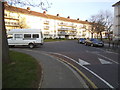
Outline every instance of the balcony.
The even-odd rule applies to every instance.
[[[19,17],[17,16],[11,16],[6,14],[4,15],[5,19],[15,20],[19,20]]]
[[[71,31],[76,31],[78,29],[70,28],[61,28],[57,29],[60,30],[69,31],[67,30]]]
[[[58,32],[58,35],[66,35],[66,32]]]
[[[64,23],[58,23],[59,26],[66,26],[68,24]]]
[[[69,35],[76,35],[76,33],[69,33]]]
[[[19,27],[19,23],[17,22],[5,22],[5,26],[12,26]]]
[[[78,26],[73,24],[68,24],[67,26],[69,27],[76,28]]]
[[[44,24],[49,25],[49,21],[45,21]]]
[[[44,34],[48,34],[47,35],[51,33],[49,32],[44,32]]]
[[[75,28],[78,26],[76,25],[64,23],[58,23],[59,26],[63,26]]]
[[[44,28],[44,30],[49,30],[49,28]]]
[[[71,26],[74,28],[75,28],[78,26],[76,25]]]
[[[44,29],[45,30],[49,30],[49,26],[45,26]]]
[[[58,32],[58,35],[76,35],[76,33],[66,32]]]

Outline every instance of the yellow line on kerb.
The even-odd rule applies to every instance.
[[[81,74],[87,81],[88,83],[89,81],[89,83],[93,88],[97,89],[98,88],[88,77],[84,74],[76,67],[70,63],[60,58],[59,59],[64,62],[65,62],[71,66]]]

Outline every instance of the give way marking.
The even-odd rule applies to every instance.
[[[112,64],[112,62],[99,58],[97,59],[99,60],[101,64]],[[83,66],[84,65],[91,65],[91,64],[81,59],[79,59],[78,62],[80,64]]]
[[[78,60],[81,65],[89,65],[91,64],[81,59],[80,59]]]
[[[100,58],[98,58],[102,65],[103,64],[111,64],[113,63]]]

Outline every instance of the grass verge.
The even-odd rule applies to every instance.
[[[37,61],[32,57],[26,54],[21,53],[13,51],[10,51],[10,57],[11,63],[7,64],[3,64],[3,71],[2,76],[3,74],[2,83],[2,87],[5,88],[38,88],[41,76],[41,68]]]
[[[49,42],[58,41],[71,40],[77,40],[75,39],[66,39],[62,38],[64,39],[44,39],[44,42]]]

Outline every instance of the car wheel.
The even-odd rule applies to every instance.
[[[94,44],[91,44],[92,47],[94,47]]]
[[[34,48],[34,44],[29,44],[29,48],[32,48],[30,49]]]
[[[87,46],[87,43],[85,43],[85,46]]]
[[[104,47],[104,44],[101,46]]]

